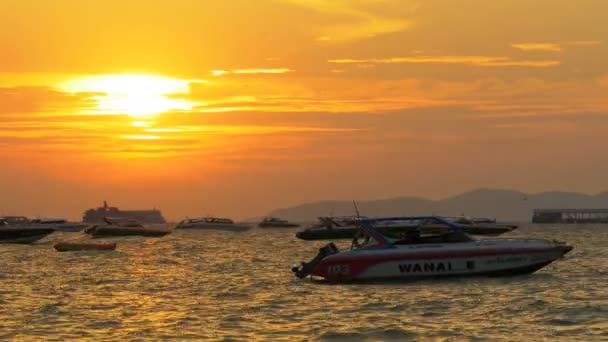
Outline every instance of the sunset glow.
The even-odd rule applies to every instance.
[[[67,81],[62,84],[60,89],[72,93],[92,93],[91,99],[97,101],[96,106],[84,112],[96,114],[127,114],[134,117],[147,117],[171,110],[189,110],[197,104],[186,100],[171,98],[172,96],[188,94],[189,88],[189,81],[174,79],[160,76],[137,74],[117,74],[114,75],[88,76]]]
[[[207,212],[242,218],[256,217],[274,208],[326,199],[378,199],[397,196],[422,196],[438,198],[480,187],[509,188],[528,192],[554,190],[595,193],[604,190],[608,159],[599,147],[608,145],[608,29],[605,20],[608,2],[520,1],[303,0],[159,1],[134,0],[128,1],[17,0],[3,2],[0,18],[0,148],[3,159],[0,171],[0,187],[15,195],[0,205],[1,211],[53,216],[64,212],[75,217],[104,198],[128,207],[160,206],[172,219]],[[49,200],[61,188],[62,200]],[[593,159],[580,151],[594,151]]]

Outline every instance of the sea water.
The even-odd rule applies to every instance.
[[[99,341],[162,340],[367,340],[371,341],[440,340],[608,340],[608,225],[525,225],[507,236],[542,237],[566,241],[575,247],[571,253],[534,274],[507,278],[467,278],[396,283],[325,285],[295,278],[289,270],[294,263],[313,258],[324,241],[306,242],[295,238],[296,229],[254,229],[242,233],[215,231],[178,231],[161,238],[143,238],[135,237],[103,239],[119,243],[115,252],[56,252],[52,247],[57,241],[89,239],[82,233],[55,233],[33,245],[0,245],[0,340],[63,340],[76,338]]]

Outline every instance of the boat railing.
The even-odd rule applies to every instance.
[[[424,222],[433,221],[437,223],[443,224],[447,226],[452,230],[462,230],[463,228],[460,224],[451,221],[443,217],[437,216],[402,216],[398,217],[391,217],[369,218],[362,218],[358,220],[361,224],[371,226],[376,223],[390,221],[418,221]]]
[[[477,241],[484,244],[494,244],[500,242],[506,241],[531,242],[544,242],[548,241],[547,239],[537,238],[504,238],[500,238],[482,239],[478,239]]]

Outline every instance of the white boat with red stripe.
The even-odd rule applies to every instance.
[[[353,240],[350,250],[339,251],[333,243],[326,245],[312,261],[293,268],[294,273],[301,278],[309,276],[331,282],[363,281],[381,279],[411,279],[431,277],[462,276],[505,276],[532,273],[560,258],[573,249],[570,245],[555,240],[515,238],[475,239],[466,234],[458,224],[440,217],[427,216],[425,217],[395,217],[371,219],[363,219],[359,221],[361,228]],[[432,220],[451,227],[448,233],[422,236],[417,232],[410,232],[399,240],[389,238],[381,234],[372,227],[380,221],[409,220]]]

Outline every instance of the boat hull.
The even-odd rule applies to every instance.
[[[77,232],[81,231],[89,226],[88,224],[78,223],[64,223],[62,224],[42,224],[32,225],[34,226],[38,226],[41,228],[51,228],[55,230],[55,231],[70,232]]]
[[[171,231],[164,229],[155,229],[149,228],[131,227],[93,226],[95,227],[88,228],[85,232],[95,238],[118,236],[133,236],[156,237],[161,237],[170,233]]]
[[[87,251],[91,250],[102,251],[113,251],[116,247],[116,243],[85,243],[65,242],[61,242],[54,245],[55,249],[60,252],[73,251]]]
[[[525,248],[491,249],[431,252],[416,252],[412,250],[391,252],[375,251],[365,252],[360,255],[349,255],[349,253],[341,253],[324,258],[315,268],[311,274],[330,282],[364,281],[382,279],[416,279],[434,277],[491,276],[505,276],[532,273],[558,259],[571,250],[570,246],[561,245],[543,248]]]
[[[4,243],[27,244],[32,243],[37,241],[41,239],[54,232],[54,229],[48,228],[26,228],[13,227],[9,228],[0,228],[0,243]]]
[[[299,224],[291,223],[259,223],[258,226],[260,228],[295,228],[300,226]]]
[[[239,232],[246,231],[250,229],[250,227],[246,225],[234,224],[183,224],[176,226],[176,229],[195,230],[213,230],[232,231]]]
[[[57,231],[70,232],[77,232],[81,231],[89,226],[88,224],[80,224],[76,223],[74,224],[66,224],[58,225],[54,227]]]

